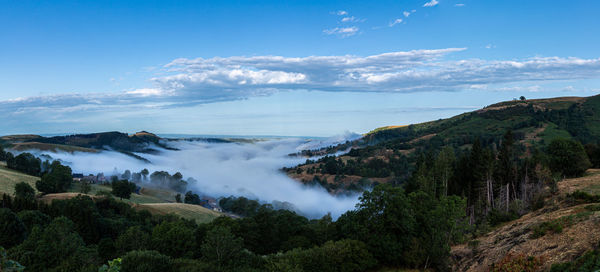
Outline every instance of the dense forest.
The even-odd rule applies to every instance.
[[[3,269],[9,266],[28,271],[311,271],[363,271],[389,267],[417,268],[444,271],[449,268],[449,253],[451,244],[464,242],[500,223],[518,218],[527,211],[544,207],[544,194],[552,194],[557,182],[565,177],[580,176],[591,166],[597,166],[600,148],[593,144],[583,145],[576,140],[556,139],[545,148],[524,154],[515,143],[513,132],[507,131],[499,143],[483,144],[477,138],[470,149],[445,147],[420,153],[408,178],[400,184],[381,184],[363,193],[356,208],[334,220],[329,216],[310,220],[291,211],[243,198],[221,198],[220,205],[227,211],[238,214],[241,218],[220,217],[207,224],[200,224],[173,216],[160,216],[137,210],[107,194],[92,197],[83,195],[73,198],[46,203],[36,200],[34,189],[24,183],[16,184],[14,196],[3,195],[0,207],[0,244],[3,248]],[[71,184],[71,170],[57,161],[44,163],[30,154],[23,153],[15,157],[11,153],[0,151],[9,168],[43,177],[35,186],[43,193],[62,191]],[[116,179],[113,183],[113,196],[122,197],[121,191],[132,193],[129,181]],[[155,172],[155,179],[167,185],[169,180],[181,181],[181,177]],[[597,202],[599,197],[582,194],[575,197]],[[338,171],[336,164],[324,171]],[[338,162],[335,158],[327,157],[326,162]],[[189,194],[185,198],[193,201],[195,195]],[[593,252],[585,258],[596,260]],[[566,267],[577,264],[561,264]]]

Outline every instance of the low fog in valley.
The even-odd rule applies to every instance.
[[[149,163],[115,151],[103,151],[99,153],[89,153],[79,152],[69,153],[37,152],[36,155],[46,154],[70,166],[74,173],[93,174],[103,173],[107,176],[123,173],[126,169],[136,173],[145,168],[151,172],[158,171],[167,171],[171,174],[178,172],[183,174],[184,179],[193,178],[198,182],[189,184],[187,189],[199,194],[215,197],[242,196],[252,199],[257,199],[265,203],[276,201],[291,203],[298,212],[311,218],[318,218],[329,213],[336,218],[346,211],[352,209],[358,201],[358,195],[344,196],[333,196],[320,186],[308,187],[287,177],[280,169],[284,167],[290,167],[304,162],[307,158],[288,155],[309,148],[316,148],[348,139],[355,139],[357,135],[349,134],[319,141],[294,138],[261,140],[253,142],[215,143],[202,140],[185,140],[169,141],[167,145],[179,150],[169,150],[153,147],[160,151],[155,154],[135,153],[151,162]]]

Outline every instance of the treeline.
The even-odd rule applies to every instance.
[[[106,196],[94,198],[80,196],[66,200],[55,200],[50,204],[41,203],[20,193],[13,197],[4,195],[0,204],[0,244],[8,250],[8,258],[26,267],[26,271],[54,270],[65,271],[97,271],[102,264],[112,271],[364,271],[382,266],[445,267],[449,251],[449,244],[460,240],[465,207],[462,199],[456,196],[437,198],[423,192],[406,193],[403,189],[385,185],[364,194],[357,209],[346,213],[335,223],[329,215],[313,221],[287,210],[275,210],[269,205],[255,205],[249,216],[239,219],[221,217],[208,224],[200,224],[170,216],[154,216],[145,211],[136,211],[131,206]]]
[[[497,149],[494,145],[482,145],[477,138],[469,150],[457,150],[448,146],[437,152],[420,153],[413,174],[404,186],[407,191],[424,191],[437,196],[455,195],[467,198],[467,213],[473,225],[483,227],[514,219],[527,211],[543,207],[546,193],[554,193],[557,189],[557,181],[563,178],[582,176],[591,165],[588,153],[593,156],[597,150],[588,149],[587,153],[579,141],[566,139],[555,139],[543,150],[533,150],[530,155],[523,153],[515,143],[512,133],[507,131]],[[544,190],[548,187],[549,191]]]
[[[121,174],[114,175],[111,177],[111,181],[120,180],[127,180],[132,182],[137,183],[147,182],[157,187],[171,189],[177,192],[182,193],[186,191],[188,184],[197,182],[193,178],[189,178],[186,180],[183,179],[183,176],[179,171],[172,175],[166,171],[157,171],[150,173],[148,169],[144,169],[139,172],[131,172],[130,170],[126,170]]]
[[[307,160],[303,165],[314,164],[319,164],[305,170],[309,174],[349,175],[353,175],[371,178],[380,178],[403,174],[408,172],[409,166],[408,158],[397,151],[386,160],[378,158],[367,158],[369,157],[359,155],[359,151],[353,148],[347,155],[352,157],[356,157],[356,159],[349,159],[345,161],[338,157],[334,156],[325,156],[315,161],[311,160]],[[299,175],[305,171],[301,168],[297,167],[296,170]]]

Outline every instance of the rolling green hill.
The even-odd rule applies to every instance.
[[[10,169],[6,168],[6,164],[4,162],[0,162],[0,195],[4,193],[11,195],[15,194],[14,193],[14,185],[20,182],[25,182],[35,188],[35,184],[39,177],[32,176]],[[38,193],[37,189],[35,193]]]
[[[36,135],[12,135],[0,137],[0,144],[11,149],[22,150],[36,149],[46,151],[55,151],[72,152],[76,151],[83,152],[97,152],[104,149],[115,150],[135,157],[134,152],[151,153],[157,151],[151,146],[156,146],[167,149],[172,149],[165,145],[160,137],[145,131],[130,135],[119,132],[109,132],[48,137],[44,137]]]
[[[331,192],[338,192],[351,188],[359,181],[365,184],[364,178],[370,178],[369,182],[387,182],[404,179],[410,171],[410,167],[416,160],[415,151],[436,151],[445,146],[451,146],[460,149],[469,148],[476,138],[484,145],[498,145],[505,131],[512,130],[519,149],[528,155],[536,148],[543,148],[555,138],[573,138],[583,143],[598,143],[600,136],[600,95],[588,97],[564,97],[545,99],[521,100],[503,102],[491,105],[479,110],[458,115],[450,118],[405,126],[388,126],[375,129],[357,140],[319,150],[303,151],[302,155],[323,155],[353,149],[348,153],[338,158],[327,157],[317,161],[311,161],[293,168],[285,169],[290,177],[305,183],[319,183]]]
[[[462,145],[471,143],[476,136],[485,141],[498,140],[507,130],[511,129],[519,140],[533,140],[534,144],[544,145],[551,139],[555,137],[573,137],[584,143],[596,142],[600,135],[600,95],[589,97],[566,97],[543,99],[511,101],[494,104],[479,110],[459,115],[451,118],[401,127],[383,128],[377,129],[367,134],[356,144],[371,145],[383,143],[388,146],[405,146],[409,148],[437,142],[444,144],[451,144]],[[427,135],[433,135],[429,141],[415,141]]]

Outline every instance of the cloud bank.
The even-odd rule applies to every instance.
[[[102,173],[108,175],[129,170],[136,172],[146,168],[151,172],[164,170],[172,173],[181,172],[185,178],[192,177],[199,181],[191,189],[199,193],[217,197],[234,195],[243,196],[268,202],[277,201],[291,202],[296,208],[308,217],[317,218],[329,213],[336,218],[347,210],[353,209],[358,201],[358,195],[346,197],[336,197],[329,194],[321,187],[307,187],[289,178],[278,170],[282,167],[290,167],[303,162],[304,158],[289,157],[288,154],[297,152],[311,143],[302,139],[280,139],[257,142],[253,144],[227,143],[211,143],[200,141],[181,141],[169,143],[181,151],[164,150],[159,154],[154,155],[144,154],[136,154],[151,160],[151,165],[117,152],[104,151],[100,153],[54,153],[42,152],[68,164],[77,173],[93,174]],[[320,141],[312,144],[321,144]]]
[[[38,112],[49,118],[75,112],[113,111],[126,110],[132,107],[146,109],[179,107],[264,96],[283,91],[306,90],[333,92],[394,92],[398,93],[484,89],[480,86],[526,82],[536,84],[556,80],[595,79],[600,77],[600,58],[586,59],[571,57],[536,57],[517,60],[447,59],[447,55],[467,50],[465,48],[447,48],[441,49],[392,52],[367,56],[357,56],[351,55],[294,57],[272,56],[241,56],[188,59],[184,58],[176,59],[163,66],[159,75],[151,78],[152,87],[113,93],[85,93],[42,96],[0,101],[0,114],[12,117]]]

